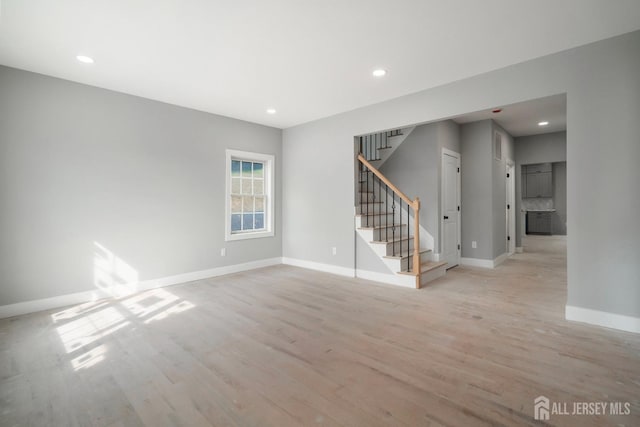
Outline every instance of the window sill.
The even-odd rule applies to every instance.
[[[227,234],[225,237],[225,241],[243,240],[260,238],[269,237],[274,237],[274,231],[262,231],[260,232],[239,233],[233,234]]]

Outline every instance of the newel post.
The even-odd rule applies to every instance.
[[[414,240],[413,263],[413,272],[416,278],[416,289],[420,288],[421,273],[420,250],[419,225],[419,219],[420,201],[418,197],[416,197],[413,203],[414,217]]]

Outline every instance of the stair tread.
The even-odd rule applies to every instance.
[[[446,261],[426,261],[422,263],[421,264],[421,271],[424,272],[429,271],[444,265],[448,265]]]
[[[400,253],[395,255],[395,256],[391,255],[387,255],[383,256],[383,258],[392,259],[403,259],[414,255],[412,249],[407,255],[407,252],[400,252]],[[427,253],[431,252],[431,249],[422,249],[418,252],[421,254]]]
[[[385,213],[371,213],[367,215],[368,214],[357,214],[354,216],[359,217],[375,216],[392,215],[393,215],[393,212],[387,212]]]
[[[411,240],[413,239],[413,236],[411,236],[407,239],[406,237],[401,238],[403,239],[398,238],[394,239],[391,239],[387,241],[372,241],[369,243],[376,244],[385,244],[394,243],[402,241]]]
[[[360,230],[374,230],[390,228],[397,227],[395,228],[406,227],[406,224],[397,224],[393,225],[389,224],[390,225],[370,226],[366,227],[368,226],[357,228]]]
[[[426,261],[422,263],[421,264],[421,273],[425,273],[445,265],[447,265],[447,261],[438,261],[440,262],[432,261]],[[415,273],[414,273],[410,271],[401,271],[397,273],[399,274],[415,276]]]

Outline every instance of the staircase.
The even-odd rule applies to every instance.
[[[402,286],[414,287],[418,289],[430,281],[442,276],[446,273],[446,262],[433,261],[432,248],[421,245],[419,220],[420,202],[418,198],[410,199],[383,175],[378,169],[398,146],[413,128],[408,128],[368,135],[359,138],[358,169],[358,189],[356,197],[356,230],[373,251],[384,263],[391,272],[388,282]]]

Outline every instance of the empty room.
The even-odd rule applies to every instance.
[[[637,0],[343,1],[154,1],[0,0],[0,426],[493,426],[497,425],[640,426],[640,4]]]

